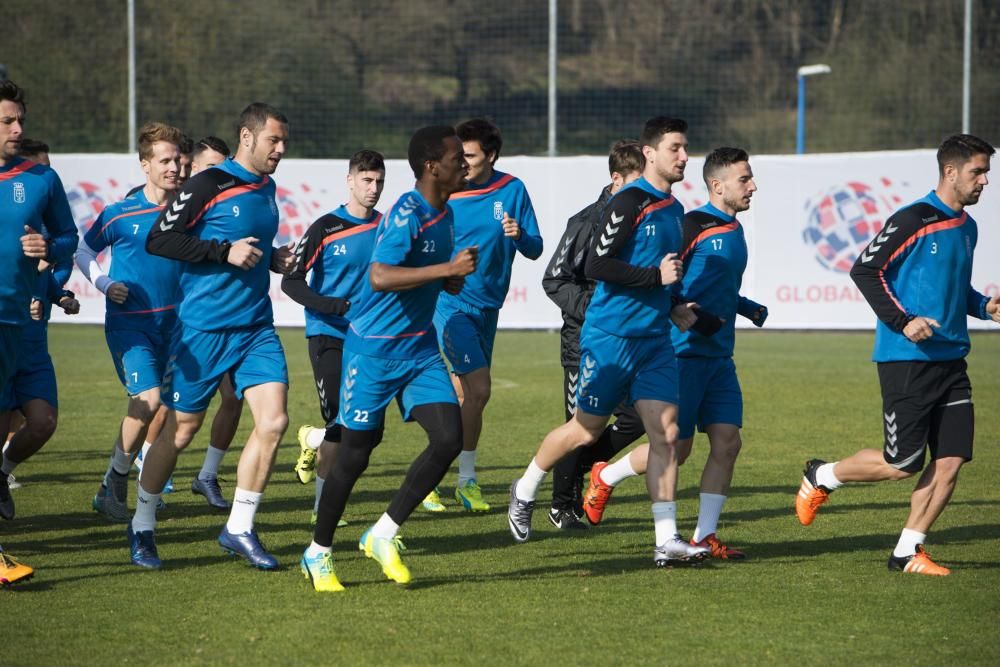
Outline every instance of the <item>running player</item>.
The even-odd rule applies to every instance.
[[[642,137],[645,166],[642,178],[621,189],[605,208],[586,268],[587,276],[597,282],[580,338],[581,358],[577,407],[572,419],[548,434],[522,477],[511,484],[508,524],[516,543],[529,540],[536,493],[546,473],[566,454],[578,447],[595,443],[615,407],[625,399],[636,407],[650,440],[648,487],[652,501],[655,535],[654,563],[659,567],[699,560],[709,551],[689,544],[680,537],[676,529],[677,427],[678,382],[676,361],[670,337],[671,316],[683,327],[696,319],[688,303],[673,306],[674,286],[683,274],[680,262],[682,207],[670,193],[671,184],[682,181],[687,160],[686,121],[659,116],[647,122]]]
[[[355,483],[368,465],[370,454],[377,443],[387,405],[396,397],[406,421],[416,420],[425,431],[430,443],[414,461],[385,514],[361,535],[359,549],[379,563],[385,576],[404,585],[412,579],[409,571],[400,558],[398,528],[442,478],[462,448],[462,419],[455,392],[439,352],[432,322],[436,302],[442,289],[454,294],[462,290],[465,278],[476,270],[476,247],[465,248],[454,254],[453,214],[447,202],[450,196],[461,189],[468,169],[460,140],[451,126],[432,126],[419,129],[409,141],[408,159],[417,181],[415,189],[403,195],[379,223],[368,279],[362,293],[360,309],[353,315],[344,348],[344,366],[337,423],[341,425],[340,445],[321,497],[313,541],[304,553],[300,565],[316,591],[329,592],[344,590],[334,572],[331,547],[335,529]]]
[[[137,509],[127,529],[132,563],[152,569],[161,566],[154,539],[156,503],[180,453],[192,440],[204,420],[205,411],[224,374],[231,372],[238,398],[246,397],[255,425],[241,456],[232,511],[217,540],[226,552],[241,556],[259,569],[275,569],[279,563],[260,543],[253,524],[287,421],[287,369],[282,347],[273,325],[268,269],[293,256],[290,250],[270,246],[279,228],[273,174],[286,150],[288,120],[275,108],[256,102],[243,110],[238,123],[239,146],[235,157],[188,180],[171,205],[163,211],[147,237],[146,248],[151,253],[186,262],[180,277],[179,324],[171,343],[170,361],[163,381],[164,403],[169,410],[164,430],[146,456],[138,489]]]
[[[923,547],[928,533],[955,490],[959,469],[973,457],[974,409],[965,358],[970,350],[966,316],[1000,322],[1000,296],[986,297],[970,286],[974,250],[978,236],[976,221],[964,209],[977,203],[986,184],[994,148],[987,141],[963,133],[946,138],[937,151],[939,181],[936,188],[922,198],[896,212],[856,260],[850,275],[878,317],[873,355],[881,385],[884,449],[863,449],[833,464],[817,459],[808,460],[794,507],[801,524],[810,525],[829,494],[847,482],[870,482],[905,479],[923,471],[911,496],[909,516],[888,562],[889,571],[946,577],[951,570],[934,562]],[[931,462],[924,466],[928,450]]]
[[[127,411],[118,430],[108,466],[99,489],[92,502],[93,508],[112,522],[128,521],[128,474],[134,457],[138,454],[150,423],[159,410],[161,401],[160,389],[167,360],[169,342],[176,323],[177,286],[182,268],[179,263],[150,255],[145,248],[145,238],[178,186],[181,130],[156,121],[142,127],[138,137],[139,161],[146,178],[146,186],[122,201],[108,206],[94,222],[83,238],[76,256],[77,265],[85,277],[106,295],[105,333],[109,350],[119,378],[129,397]],[[98,261],[99,255],[108,249],[112,252],[111,266],[106,274]]]
[[[26,160],[18,155],[21,145],[26,108],[23,90],[12,81],[0,81],[0,218],[5,222],[0,227],[0,263],[5,269],[0,285],[0,385],[5,391],[16,370],[23,331],[29,317],[32,292],[36,285],[39,261],[55,264],[71,259],[77,243],[77,231],[61,181],[55,172],[48,167]],[[19,462],[7,452],[0,459],[0,518],[14,519],[15,507],[7,482],[8,476]],[[0,586],[31,578],[33,570],[0,550]],[[7,411],[0,411],[0,427],[6,434]]]
[[[234,439],[242,413],[243,401],[236,398],[230,377],[227,373],[223,378],[219,388],[220,403],[212,422],[209,441],[201,468],[192,483],[191,489],[194,494],[203,496],[210,507],[223,510],[230,509],[230,504],[224,497],[217,477],[225,454]],[[191,175],[222,163],[230,154],[228,145],[219,137],[209,136],[197,142],[192,150]],[[142,461],[151,444],[158,436],[165,421],[167,409],[162,407],[150,425],[142,451],[136,459],[136,466],[141,470]],[[172,481],[168,481],[164,493],[173,488]],[[160,509],[165,506],[161,498]]]
[[[455,497],[466,511],[488,511],[476,478],[475,463],[484,410],[491,393],[490,368],[499,312],[505,300],[510,283],[512,263],[517,252],[534,261],[542,254],[543,246],[532,204],[524,185],[518,178],[494,169],[501,152],[502,140],[499,128],[487,118],[474,118],[456,127],[470,169],[465,189],[451,196],[450,203],[455,215],[455,246],[459,248],[474,246],[478,248],[480,270],[469,277],[463,290],[457,294],[443,293],[438,301],[434,321],[441,348],[461,386],[464,448],[459,456],[458,482]],[[436,512],[444,509],[436,490],[425,501],[425,508]]]
[[[312,524],[317,516],[323,487],[334,458],[335,448],[340,439],[340,427],[336,422],[339,405],[339,394],[344,340],[347,335],[351,311],[358,309],[381,214],[375,210],[385,184],[385,164],[381,154],[364,149],[354,154],[349,161],[347,178],[348,202],[316,220],[296,247],[297,264],[295,269],[282,280],[282,290],[295,301],[305,306],[306,330],[309,352],[325,426],[322,430],[305,424],[298,430],[300,453],[295,469],[299,481],[307,485],[315,476],[315,496]],[[317,452],[319,456],[319,472],[315,473]]]
[[[564,324],[561,331],[561,362],[564,372],[564,395],[566,420],[571,419],[575,410],[580,357],[579,336],[587,308],[593,294],[594,282],[586,277],[584,268],[589,255],[594,231],[600,223],[600,216],[608,201],[624,186],[642,176],[645,162],[640,142],[632,140],[621,140],[612,146],[609,156],[609,169],[612,182],[603,188],[598,200],[569,219],[567,227],[546,270],[542,283],[547,295],[561,308]],[[615,413],[615,423],[606,427],[600,438],[592,447],[575,449],[558,462],[553,470],[552,505],[547,517],[559,529],[579,530],[587,527],[583,522],[582,491],[583,473],[597,461],[606,461],[644,434],[641,421],[632,407],[623,405]]]
[[[714,150],[705,159],[703,175],[709,194],[709,203],[685,215],[682,258],[684,275],[679,288],[683,297],[723,320],[721,330],[691,328],[686,331],[672,330],[672,340],[678,359],[680,385],[678,465],[683,465],[690,454],[696,427],[708,435],[710,452],[701,478],[698,523],[691,543],[709,549],[715,559],[743,559],[745,554],[722,543],[716,536],[718,520],[727,497],[735,462],[741,447],[742,396],[732,357],[735,339],[735,316],[741,313],[760,327],[767,316],[767,309],[738,294],[747,261],[747,247],[742,227],[735,217],[737,213],[748,210],[756,188],[747,153],[741,149],[724,147]],[[626,478],[645,473],[649,446],[643,445],[613,464],[597,463],[592,469],[589,487],[584,500],[584,510],[592,523],[599,523],[613,488]]]

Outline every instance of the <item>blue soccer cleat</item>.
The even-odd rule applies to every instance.
[[[161,561],[158,557],[153,531],[146,531],[134,532],[130,521],[127,526],[127,535],[129,543],[131,562],[135,565],[148,569],[159,569],[162,565]]]
[[[224,526],[218,538],[219,545],[229,554],[241,556],[252,566],[262,570],[275,570],[278,566],[278,561],[264,549],[254,529],[247,533],[237,534],[232,533]]]

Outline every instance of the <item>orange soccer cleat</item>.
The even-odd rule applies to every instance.
[[[608,462],[598,462],[593,465],[590,476],[588,487],[583,497],[583,510],[588,520],[594,526],[601,522],[606,505],[615,487],[604,484],[600,479],[600,472],[607,467]]]
[[[891,571],[901,571],[905,573],[918,574],[936,576],[948,576],[951,570],[933,562],[929,554],[924,550],[923,545],[917,545],[915,554],[902,557],[897,557],[891,554],[888,563],[888,569]]]
[[[827,501],[831,490],[818,484],[816,480],[816,470],[826,462],[818,459],[813,459],[806,462],[801,485],[796,498],[795,508],[797,517],[802,525],[810,525],[813,521],[820,506]]]
[[[744,552],[732,548],[726,545],[719,540],[714,532],[704,538],[700,541],[696,542],[692,539],[691,544],[709,549],[711,553],[711,557],[716,559],[733,560],[742,560],[747,558]]]

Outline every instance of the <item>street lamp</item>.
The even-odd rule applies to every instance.
[[[798,91],[797,137],[796,138],[796,153],[801,154],[805,152],[805,77],[822,74],[827,74],[831,72],[830,66],[823,64],[817,64],[799,67],[797,71]]]

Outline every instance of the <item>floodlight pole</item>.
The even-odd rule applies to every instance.
[[[128,144],[130,153],[136,153],[137,116],[136,109],[136,77],[135,54],[135,13],[134,0],[127,0],[128,64]]]
[[[962,107],[962,133],[967,135],[970,131],[971,89],[971,52],[972,30],[972,0],[966,0],[965,5],[963,64]]]
[[[803,154],[805,151],[805,113],[806,109],[805,102],[806,89],[805,82],[806,77],[821,74],[827,74],[831,72],[831,68],[827,65],[823,64],[812,65],[799,67],[797,71],[798,93],[797,131],[796,136],[796,154]]]
[[[557,99],[557,37],[558,15],[558,0],[549,0],[549,42],[548,65],[548,135],[547,154],[551,157],[557,155],[557,125],[556,121]]]

